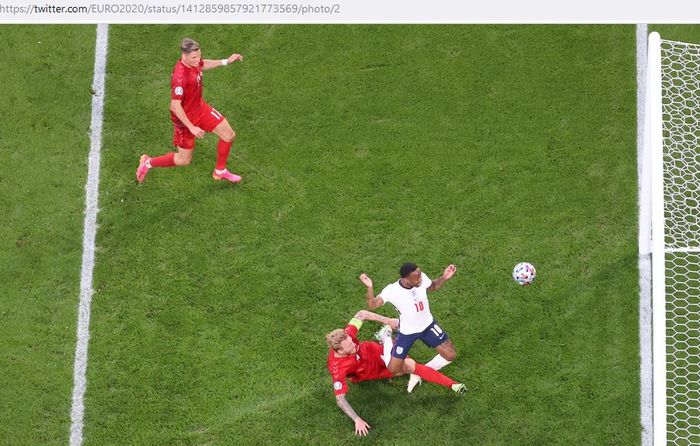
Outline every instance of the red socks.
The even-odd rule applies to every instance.
[[[170,152],[164,155],[150,159],[150,163],[151,167],[171,167],[175,166],[174,157],[176,152]]]
[[[435,383],[445,387],[449,387],[457,382],[453,380],[439,372],[434,370],[433,369],[422,364],[416,363],[414,373],[423,379],[429,382]]]
[[[216,170],[222,170],[226,169],[226,164],[230,151],[232,145],[232,141],[225,141],[220,139],[217,146],[217,153]]]
[[[217,147],[217,154],[216,169],[223,170],[226,168],[226,163],[233,143],[230,141],[219,140]],[[150,167],[172,167],[176,165],[174,160],[175,152],[170,152],[164,155],[150,159]]]

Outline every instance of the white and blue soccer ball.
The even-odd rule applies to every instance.
[[[512,272],[512,276],[516,283],[522,286],[526,286],[532,284],[536,277],[536,271],[535,267],[531,264],[527,262],[521,262],[516,264]]]

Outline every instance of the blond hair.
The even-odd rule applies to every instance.
[[[199,43],[190,38],[186,37],[184,38],[183,38],[180,45],[182,53],[189,54],[196,51],[200,50],[200,46]]]
[[[332,331],[326,335],[326,340],[328,345],[331,349],[336,350],[340,347],[341,343],[346,339],[348,335],[344,330],[339,328]]]

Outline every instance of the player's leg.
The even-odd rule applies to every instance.
[[[214,130],[214,133],[220,138],[217,147],[217,160],[215,169],[212,175],[215,180],[227,180],[234,183],[241,181],[242,178],[238,175],[229,171],[226,166],[232,145],[236,135],[230,126],[227,120],[224,119]]]
[[[457,355],[456,350],[451,340],[447,338],[447,340],[435,348],[440,357],[442,357],[447,363],[438,367],[443,367],[448,364],[455,360]]]
[[[391,354],[391,358],[386,367],[392,372],[390,373],[395,374],[400,372],[403,366],[405,360],[411,347],[415,342],[419,338],[420,334],[405,335],[399,332],[396,338]]]
[[[438,325],[436,321],[435,321],[421,334],[421,340],[430,347],[435,349],[438,353],[432,360],[424,365],[436,371],[451,363],[457,355],[453,344],[446,332]],[[411,374],[407,387],[407,390],[410,394],[416,386],[421,383],[421,377],[415,374]]]
[[[221,170],[226,169],[227,160],[236,135],[227,120],[224,118],[212,131],[219,137],[219,141],[217,145],[217,154],[216,169]]]
[[[429,363],[425,364],[435,370],[438,370],[447,365],[456,359],[456,350],[451,340],[445,331],[440,327],[436,321],[433,322],[423,333],[421,338],[426,345],[435,349],[438,354]]]
[[[381,357],[384,364],[388,366],[388,364],[391,358],[391,352],[393,348],[392,330],[389,325],[383,325],[380,330],[375,333],[375,339],[377,339],[382,346],[382,353]]]
[[[425,366],[437,371],[450,364],[456,356],[455,350],[451,340],[448,339],[434,349],[439,353],[428,362]],[[407,390],[410,394],[414,388],[421,382],[421,377],[415,374],[411,374],[407,387]],[[452,360],[448,360],[447,358],[453,358]]]
[[[178,166],[185,166],[190,164],[195,145],[195,140],[194,136],[187,128],[183,127],[174,126],[173,143],[178,150],[177,152],[170,152],[158,157],[151,157],[145,154],[141,156],[139,167],[137,168],[136,177],[139,183],[144,181],[147,173],[152,168],[157,167],[164,168]]]
[[[418,376],[427,381],[446,387],[451,388],[460,394],[462,389],[458,390],[452,386],[454,386],[459,383],[443,374],[428,367],[422,364],[417,363],[411,358],[407,358],[404,364],[402,371],[404,373],[409,373]]]
[[[403,366],[405,359],[392,356],[388,364],[387,363],[387,367],[391,372],[391,373],[395,375],[400,372]]]
[[[188,149],[181,147],[177,147],[178,151],[174,155],[174,162],[176,166],[186,166],[190,164],[192,160],[194,151],[193,149]]]
[[[216,134],[219,138],[217,145],[217,159],[215,169],[211,177],[217,180],[226,180],[235,183],[241,181],[241,177],[228,171],[227,167],[227,163],[231,148],[235,139],[236,135],[226,118],[213,108],[210,108],[206,114],[201,118],[200,127],[205,130]]]
[[[391,353],[393,349],[393,344],[394,346],[393,340],[391,336],[391,332],[389,332],[388,336],[384,337],[382,341],[381,340],[383,350],[382,357],[383,362],[384,361],[385,365],[389,366],[388,365],[391,359]]]

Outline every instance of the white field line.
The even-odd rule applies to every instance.
[[[640,363],[640,404],[641,442],[642,446],[653,446],[653,382],[652,347],[651,265],[649,220],[651,201],[647,198],[650,194],[649,187],[650,179],[644,177],[650,174],[650,158],[644,147],[645,133],[646,105],[647,71],[647,36],[648,32],[646,24],[637,24],[636,29],[637,100],[637,142],[638,166],[639,224],[640,229],[639,240],[639,259],[638,257],[640,294],[639,309]]]
[[[92,286],[95,257],[95,240],[97,225],[99,178],[105,86],[105,75],[108,40],[108,25],[100,23],[97,27],[96,34],[95,59],[93,84],[92,111],[90,133],[90,149],[88,161],[88,173],[86,185],[86,200],[84,225],[83,248],[77,328],[77,338],[74,367],[74,383],[72,397],[70,439],[70,446],[81,446],[83,439],[84,407],[84,397],[86,389],[86,373],[88,354],[89,330],[91,301],[93,293]]]

